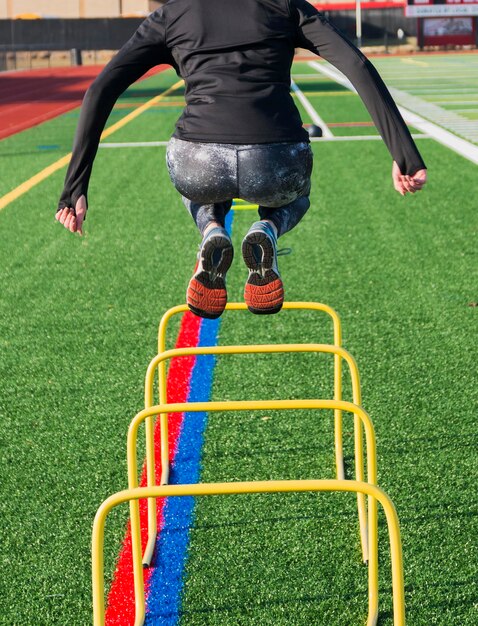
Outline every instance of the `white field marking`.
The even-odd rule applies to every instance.
[[[433,101],[434,104],[439,105],[462,105],[471,104],[473,105],[478,103],[478,98],[474,99],[457,101],[459,100],[449,100]]]
[[[476,87],[456,87],[444,88],[439,86],[435,87],[420,87],[416,86],[409,90],[411,94],[421,94],[419,93],[437,95],[450,93],[451,94],[459,93],[460,95],[475,94],[476,92],[472,90]]]
[[[420,70],[419,68],[415,68],[418,73],[425,77],[428,77],[432,75],[435,77],[441,77],[450,78],[471,76],[476,70],[476,66],[470,66],[470,68],[449,68],[445,69],[429,67],[425,70]],[[388,73],[386,75],[403,76],[404,68],[398,67],[392,67],[381,64],[379,60],[373,63],[383,72]]]
[[[411,89],[419,90],[422,89],[425,91],[431,90],[449,92],[453,93],[457,91],[469,90],[470,93],[476,93],[477,86],[475,77],[468,76],[455,81],[452,77],[444,79],[436,77],[423,77],[418,75],[413,77],[394,76],[388,73],[382,72],[381,76],[387,84],[398,85],[409,85]]]
[[[59,159],[28,179],[6,194],[0,197],[0,211],[36,186],[51,175],[70,163],[72,153],[70,152]],[[129,113],[111,126],[106,129],[101,133],[100,140],[108,137],[150,108],[165,97],[184,84],[182,80],[176,83],[167,89],[162,93],[154,97],[135,110]]]
[[[310,102],[302,92],[294,81],[292,79],[291,83],[291,87],[294,92],[297,96],[300,101],[309,115],[314,124],[320,127],[323,133],[323,137],[329,138],[333,137],[333,134],[315,109]]]
[[[460,69],[450,67],[445,69],[435,69],[430,67],[425,70],[421,70],[415,67],[417,75],[423,76],[423,78],[431,77],[440,78],[465,78],[473,75],[477,68],[471,67],[471,71],[466,69],[458,70]],[[384,66],[379,62],[375,61],[374,65],[382,71],[387,73],[387,76],[396,76],[403,77],[403,67],[397,68]]]
[[[413,75],[407,72],[407,68],[401,68],[401,72],[396,72],[389,68],[380,64],[376,63],[377,69],[381,71],[384,76],[389,76],[396,79],[411,80],[416,80],[420,78],[430,81],[432,80],[445,82],[452,80],[454,81],[458,79],[463,81],[468,79],[470,80],[476,76],[476,72],[478,68],[472,68],[474,71],[442,73],[434,72],[428,69],[423,71],[419,69],[414,68],[408,72],[413,71]]]
[[[391,73],[382,70],[381,75],[385,82],[396,84],[410,84],[411,87],[418,89],[423,82],[424,89],[433,87],[446,89],[456,85],[456,89],[468,88],[476,93],[476,77],[471,75],[460,77],[453,77],[423,76],[418,73],[414,76],[395,75]]]
[[[418,68],[420,67],[412,68],[418,73],[428,76],[431,74],[436,75],[450,76],[471,74],[478,66],[471,65],[467,66],[446,67],[434,67],[430,66],[425,69]],[[394,74],[402,74],[407,69],[397,65],[389,65],[387,62],[383,63],[381,59],[375,59],[374,64],[382,69]]]
[[[419,130],[427,134],[438,142],[478,165],[478,146],[474,145],[470,142],[457,136],[449,131],[433,123],[426,120],[420,116],[404,108],[399,106],[399,110],[406,122],[410,124]]]
[[[349,80],[340,72],[334,68],[324,65],[315,61],[310,61],[309,65],[326,76],[354,92],[357,93],[356,89]],[[438,91],[441,93],[448,91],[452,93],[456,93],[456,91],[464,91],[461,89],[442,89],[438,87],[436,88],[430,88],[429,91]],[[471,92],[465,95],[475,96],[477,92]],[[428,91],[427,87],[421,89],[417,89],[417,91]],[[463,90],[469,89],[467,86]],[[390,91],[393,90],[389,86]]]
[[[351,82],[340,72],[333,67],[322,64],[315,61],[312,61],[307,64],[312,67],[324,75],[332,79],[336,82],[342,85],[348,89],[356,93],[356,91]],[[473,96],[477,96],[478,93],[475,91],[465,95]],[[433,88],[437,90],[442,89],[442,93],[448,90],[439,87]],[[447,89],[454,94],[459,88],[457,89]],[[467,87],[462,89],[468,89]]]
[[[99,149],[110,149],[154,147],[165,147],[169,143],[166,141],[154,141],[152,142],[137,142],[115,143],[99,143]],[[380,135],[354,135],[352,136],[310,137],[310,142],[358,141],[365,141],[382,140]],[[411,136],[415,139],[425,139],[432,138],[425,134],[418,133]]]
[[[342,90],[339,90],[335,91],[309,91],[307,92],[309,97],[318,96],[322,98],[327,97],[334,97],[351,96],[355,95],[348,91]]]
[[[324,75],[330,78],[336,82],[342,85],[348,89],[356,93],[356,91],[351,82],[340,72],[334,68],[330,66],[319,63],[315,61],[310,61],[308,65]]]
[[[442,108],[432,102],[427,101],[406,91],[403,91],[396,88],[390,87],[390,91],[394,99],[404,107],[425,119],[435,123],[440,126],[470,142],[478,142],[478,121],[467,118],[459,114],[451,108]]]
[[[470,142],[457,136],[434,123],[426,120],[419,115],[405,108],[398,106],[399,110],[406,122],[457,153],[474,163],[478,165],[478,146],[474,145]],[[329,67],[325,67],[314,61],[308,64],[349,89],[356,91],[350,81],[340,72],[334,68]]]
[[[334,136],[331,138],[321,137],[311,137],[310,140],[312,142],[325,142],[348,141],[382,141],[381,135],[355,135],[353,136]],[[412,134],[413,139],[428,139],[433,138],[428,135],[422,133]]]
[[[316,73],[312,72],[311,73],[305,74],[291,74],[292,78],[297,79],[312,79],[317,80],[317,78]]]
[[[168,141],[154,141],[150,142],[137,142],[115,143],[100,143],[98,147],[102,149],[105,148],[125,148],[148,147],[152,147],[167,146]]]

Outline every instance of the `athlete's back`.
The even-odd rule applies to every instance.
[[[290,95],[290,69],[294,54],[296,28],[287,0],[172,0],[149,18],[163,33],[164,40],[173,57],[177,71],[186,82],[186,110],[177,125],[177,136],[183,139],[201,141],[220,141],[230,143],[249,143],[307,139],[299,114]]]

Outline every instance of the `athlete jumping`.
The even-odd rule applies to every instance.
[[[232,242],[225,228],[225,217],[235,197],[258,204],[260,220],[251,226],[242,243],[242,255],[249,272],[244,293],[245,301],[250,311],[260,314],[277,313],[282,307],[284,291],[277,264],[277,239],[297,225],[308,209],[312,160],[309,138],[290,93],[291,68],[296,48],[304,48],[327,60],[347,76],[364,102],[393,159],[392,176],[394,188],[402,195],[420,190],[426,182],[426,167],[390,94],[374,67],[363,54],[306,0],[170,0],[149,16],[90,86],[84,98],[70,162],[55,218],[69,230],[81,234],[87,210],[88,185],[102,130],[117,99],[129,86],[157,64],[170,64],[185,82],[186,106],[167,149],[167,165],[171,179],[202,235],[197,267],[187,289],[187,304],[195,314],[208,318],[218,318],[223,311],[227,300],[225,277],[233,258]]]

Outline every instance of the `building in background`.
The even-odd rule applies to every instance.
[[[165,2],[153,0],[0,0],[0,19],[22,18],[26,19],[43,18],[88,18],[121,17],[143,17]]]
[[[148,14],[163,4],[161,0],[0,0],[0,71],[22,69],[38,69],[47,67],[89,64],[104,64],[131,36]]]
[[[168,0],[0,0],[0,70],[28,67],[36,67],[37,62],[56,64],[60,58],[62,62],[75,64],[104,62],[128,40],[148,14],[164,4]],[[371,50],[411,52],[418,48],[459,46],[471,48],[478,45],[478,0],[309,0],[344,33],[361,47]]]

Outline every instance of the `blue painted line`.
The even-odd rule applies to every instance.
[[[183,586],[190,531],[194,523],[194,506],[195,502],[193,497],[175,497],[167,499],[163,511],[163,524],[156,544],[154,569],[150,581],[147,602],[146,626],[175,626],[179,623],[181,612],[181,594]],[[191,484],[199,482],[201,471],[201,458],[204,435],[207,424],[207,413],[185,413],[176,454],[171,469],[170,484]],[[210,400],[216,358],[212,355],[197,356],[193,369],[187,401],[192,403]],[[220,318],[216,320],[202,320],[200,328],[198,346],[216,346],[220,324]],[[232,228],[233,210],[226,217],[226,227],[229,233]]]

